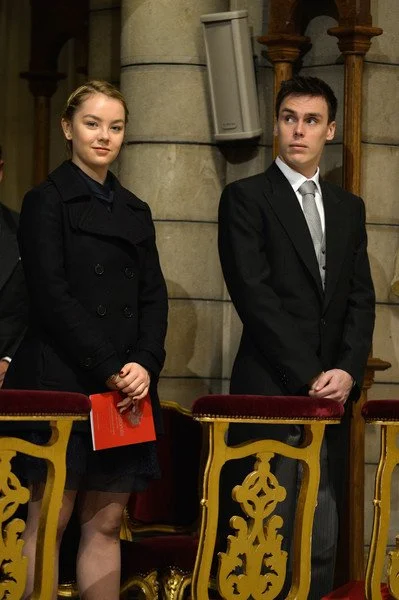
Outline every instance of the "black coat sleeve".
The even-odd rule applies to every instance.
[[[0,312],[0,357],[5,356],[12,358],[20,343],[26,330],[28,319],[28,298],[21,261],[18,261],[10,277],[1,291]]]
[[[146,243],[146,251],[144,263],[140,271],[139,294],[139,332],[136,352],[132,353],[131,360],[140,364],[157,377],[162,369],[165,358],[164,344],[167,326],[168,302],[166,284],[161,269],[156,245],[155,230],[151,217],[150,210],[148,216],[153,233]]]
[[[353,213],[356,235],[356,242],[354,250],[352,275],[347,303],[347,309],[344,328],[338,361],[335,366],[350,373],[359,389],[361,385],[371,345],[375,316],[375,296],[367,251],[367,238],[365,222],[365,211],[364,204],[361,198],[357,198],[357,210]],[[357,396],[361,390],[357,389]]]

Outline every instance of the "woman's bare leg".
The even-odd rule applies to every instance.
[[[120,580],[120,530],[123,512],[129,498],[130,493],[115,493],[91,491],[89,492],[80,492],[78,508],[81,525],[81,535],[77,561],[77,581],[81,600],[119,600]]]
[[[33,591],[34,583],[35,557],[38,527],[39,521],[41,504],[44,491],[44,484],[38,484],[31,487],[31,499],[28,505],[28,513],[25,530],[22,536],[24,541],[23,555],[28,558],[28,564],[27,581],[23,600],[29,599]],[[77,492],[75,491],[65,490],[58,524],[56,546],[54,572],[54,600],[57,600],[58,574],[58,566],[59,550],[63,534],[71,516]]]

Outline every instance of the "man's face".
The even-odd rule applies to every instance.
[[[280,107],[278,119],[273,133],[278,137],[279,145],[279,153],[282,160],[293,169],[308,178],[312,177],[316,172],[326,141],[334,138],[336,125],[335,121],[328,123],[328,108],[326,100],[320,97],[290,95],[285,98]]]

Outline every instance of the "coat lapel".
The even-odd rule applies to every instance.
[[[84,181],[69,162],[65,162],[49,176],[57,188],[63,200],[67,205],[71,226],[91,234],[121,239],[131,244],[136,244],[153,235],[153,229],[146,214],[148,210],[147,205],[121,186],[115,177],[114,182],[114,198],[112,211],[110,213],[102,202],[90,196],[90,191]]]
[[[350,223],[348,218],[345,204],[340,196],[326,183],[321,181],[321,185],[325,215],[326,237],[326,278],[324,304],[324,310],[329,303],[335,290],[343,262],[346,256]]]
[[[265,193],[267,199],[271,205],[281,224],[286,231],[302,261],[314,280],[320,296],[322,299],[323,295],[322,284],[318,264],[309,230],[302,210],[295,194],[290,184],[274,162],[266,172],[266,176],[269,180],[271,184],[271,194],[267,190]]]

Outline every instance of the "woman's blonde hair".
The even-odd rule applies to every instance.
[[[125,99],[121,92],[113,85],[106,81],[96,80],[92,80],[80,86],[72,92],[67,101],[61,116],[61,119],[71,123],[76,110],[89,96],[99,93],[103,94],[108,97],[118,100],[123,106],[125,114],[125,122],[127,124],[129,112]],[[72,140],[66,140],[67,147],[70,153],[72,152]]]

